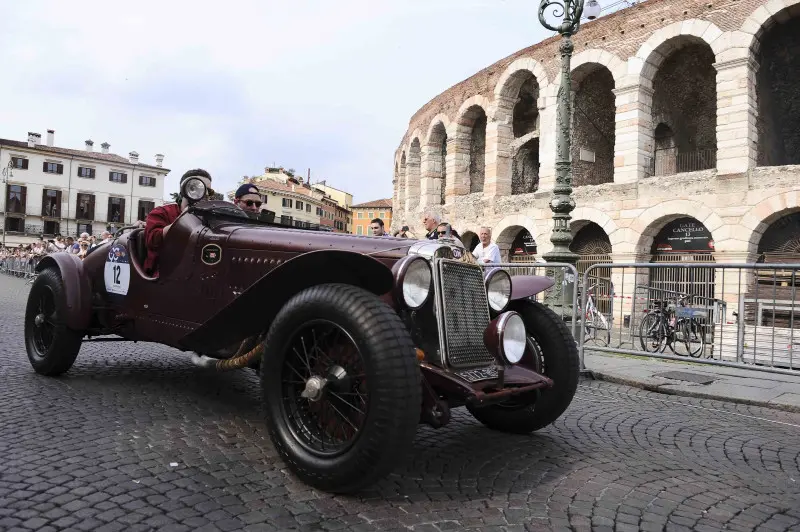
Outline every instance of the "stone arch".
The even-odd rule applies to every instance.
[[[589,281],[588,287],[593,287],[592,291],[598,310],[605,314],[611,314],[612,300],[610,296],[613,292],[612,287],[612,272],[609,266],[596,266],[612,263],[612,246],[609,236],[603,227],[595,222],[588,220],[573,220],[570,227],[573,232],[573,240],[570,246],[570,250],[579,255],[576,267],[578,273],[583,279],[588,273]]]
[[[404,149],[401,154],[400,160],[399,171],[400,180],[401,184],[399,192],[399,198],[402,211],[404,209],[408,195],[407,192],[408,180],[406,164],[407,164],[406,152]]]
[[[753,258],[757,255],[759,243],[769,226],[786,214],[791,214],[800,204],[800,194],[796,191],[788,191],[762,200],[747,211],[742,217],[738,227],[743,227],[750,232],[747,242],[732,238],[729,245],[744,248]]]
[[[571,149],[573,178],[573,186],[596,185],[613,182],[616,138],[616,98],[614,92],[616,81],[613,73],[607,66],[596,62],[585,61],[572,70],[573,112],[572,116],[573,130],[573,140]]]
[[[649,121],[650,127],[649,136],[655,136],[654,127],[669,127],[673,132],[674,147],[656,149],[655,143],[650,143],[650,160],[648,173],[657,176],[711,169],[716,167],[717,155],[717,90],[716,54],[713,45],[722,33],[710,22],[698,21],[694,24],[676,23],[657,31],[639,50],[635,59],[644,61],[641,71],[641,85],[652,89],[652,103]]]
[[[712,234],[724,225],[722,219],[714,212],[702,203],[690,200],[670,200],[645,210],[631,226],[638,233],[638,237],[635,252],[637,256],[637,261],[648,262],[654,239],[657,234],[666,224],[683,217],[689,217],[694,218],[704,225]]]
[[[419,206],[420,194],[421,164],[421,144],[416,131],[407,150],[408,156],[406,166],[406,212],[411,212]]]
[[[571,61],[571,68],[574,80],[576,70],[580,71],[584,65],[590,64],[594,64],[606,67],[611,74],[616,85],[623,79],[627,71],[627,64],[616,55],[605,50],[595,49],[588,49],[580,52],[574,56]]]
[[[521,57],[512,62],[503,72],[495,85],[494,92],[494,98],[495,106],[491,115],[493,120],[499,122],[505,122],[513,117],[514,107],[517,101],[520,90],[525,82],[531,78],[535,79],[538,90],[538,100],[548,87],[549,83],[545,70],[535,59],[528,57]]]
[[[533,220],[526,216],[519,214],[515,214],[504,217],[492,230],[492,239],[497,244],[500,249],[502,259],[505,261],[510,261],[509,251],[514,240],[519,232],[523,229],[527,230],[535,238],[537,235],[535,230],[536,226]]]
[[[445,194],[447,179],[447,153],[448,135],[447,131],[450,124],[449,118],[444,114],[439,114],[432,121],[427,129],[422,154],[421,204],[425,206],[434,205],[441,205],[445,203]]]
[[[629,60],[629,74],[641,79],[640,83],[648,88],[652,89],[655,75],[661,65],[668,55],[689,43],[705,42],[713,51],[720,46],[714,44],[724,33],[712,22],[695,19],[690,19],[673,23],[654,32],[640,47],[634,57]]]
[[[757,151],[756,156],[758,166],[800,165],[800,132],[797,127],[800,117],[800,110],[796,96],[800,90],[800,10],[800,2],[793,7],[780,10],[759,27],[753,54],[753,60],[759,67],[755,75]],[[776,8],[785,4],[781,2]]]
[[[618,230],[618,226],[615,220],[610,217],[607,213],[596,208],[579,206],[571,214],[572,219],[570,227],[574,235],[587,224],[591,222],[599,225],[610,238]]]
[[[775,24],[780,22],[784,22],[790,18],[800,15],[800,0],[770,0],[765,3],[754,10],[752,14],[748,17],[742,25],[739,32],[739,41],[743,48],[750,51],[754,56],[760,51],[761,39],[766,32]]]
[[[482,96],[474,96],[463,103],[459,112],[456,121],[455,146],[454,193],[458,195],[483,192],[486,172],[486,130],[488,123],[488,100]]]

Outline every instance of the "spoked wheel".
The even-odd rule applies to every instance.
[[[367,418],[369,392],[366,377],[364,361],[357,345],[348,332],[338,325],[327,320],[317,320],[302,326],[290,341],[290,351],[284,362],[282,381],[282,399],[289,427],[296,439],[312,453],[322,457],[338,455],[347,450],[362,431]]]
[[[587,338],[591,338],[594,344],[599,346],[606,347],[610,345],[611,341],[611,332],[608,322],[604,316],[598,312],[597,312],[587,319]],[[591,337],[588,333],[591,329]]]
[[[641,321],[639,332],[642,349],[647,352],[654,353],[661,353],[665,350],[667,342],[667,333],[661,315],[656,313],[648,313]]]
[[[705,342],[702,326],[698,320],[691,318],[687,319],[679,320],[676,326],[676,337],[671,346],[673,351],[677,354],[683,356],[690,356],[694,358],[700,358],[704,352]]]
[[[310,288],[294,296],[277,315],[268,332],[261,364],[261,378],[269,431],[276,449],[290,469],[303,481],[321,490],[338,493],[358,491],[383,477],[398,465],[411,446],[421,414],[421,377],[412,340],[396,312],[376,296],[360,288],[338,284],[327,284]]]
[[[58,271],[53,269],[47,269],[37,276],[29,294],[26,310],[24,326],[25,342],[29,361],[36,372],[48,376],[56,376],[68,371],[75,361],[81,345],[82,334],[68,329],[64,323],[67,313],[63,282]]]

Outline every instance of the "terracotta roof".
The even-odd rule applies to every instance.
[[[299,185],[291,186],[272,179],[266,179],[259,181],[252,183],[258,187],[266,189],[297,194],[310,197],[315,200],[321,201],[321,198],[315,197],[314,198],[313,191]]]
[[[64,155],[98,160],[113,164],[133,165],[130,160],[117,154],[109,153],[108,154],[50,146],[40,144],[33,147],[29,147],[27,142],[18,141],[0,138],[0,145],[22,149],[54,154],[55,155]],[[171,171],[167,168],[141,163],[136,163],[136,167],[147,168],[169,173]]]
[[[392,208],[392,199],[380,199],[372,201],[354,205],[351,207],[352,209],[365,208]]]

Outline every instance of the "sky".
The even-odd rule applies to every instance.
[[[536,0],[231,0],[216,2],[139,0],[135,2],[79,0],[0,1],[4,19],[0,39],[0,96],[3,100],[0,137],[24,141],[29,131],[42,133],[54,128],[56,146],[83,150],[85,140],[111,143],[111,151],[124,156],[137,150],[141,163],[154,164],[155,153],[165,154],[164,166],[172,170],[165,182],[164,198],[177,189],[178,178],[187,169],[201,167],[211,171],[216,191],[232,191],[243,176],[261,175],[265,166],[284,166],[333,186],[351,192],[356,203],[392,197],[393,156],[413,114],[431,98],[503,57],[552,35],[538,24]]]

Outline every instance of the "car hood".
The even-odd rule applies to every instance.
[[[301,253],[325,249],[333,249],[368,254],[379,259],[399,259],[406,255],[409,249],[417,240],[403,238],[362,236],[349,234],[267,226],[244,226],[237,224],[227,224],[217,228],[218,232],[228,232],[227,247],[235,249],[247,249],[252,250],[261,249],[294,253]]]

